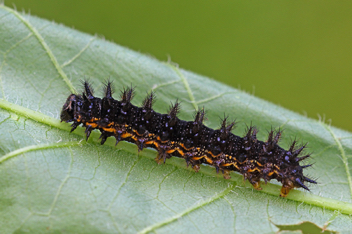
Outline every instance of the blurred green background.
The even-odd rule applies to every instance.
[[[352,123],[349,119],[352,115],[352,65],[352,22],[352,1],[326,1],[322,0],[308,1],[299,0],[291,1],[258,1],[235,1],[231,0],[215,1],[200,0],[194,1],[183,0],[173,1],[151,0],[146,1],[138,0],[131,1],[105,0],[96,1],[92,0],[65,0],[55,1],[33,0],[6,0],[5,5],[12,7],[16,6],[19,11],[24,10],[40,17],[55,21],[88,33],[102,35],[107,39],[140,52],[148,54],[164,61],[169,57],[181,67],[218,80],[232,86],[253,93],[255,86],[255,95],[259,97],[313,118],[318,118],[318,114],[332,120],[334,126],[352,131]]]

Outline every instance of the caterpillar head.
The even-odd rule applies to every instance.
[[[83,104],[83,101],[80,95],[71,94],[67,99],[63,107],[60,115],[61,121],[70,122],[74,120],[75,118],[74,113],[78,110],[80,110]]]

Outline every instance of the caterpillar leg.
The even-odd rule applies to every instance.
[[[223,175],[224,179],[229,179],[232,177],[230,175],[231,171],[229,170],[223,169],[225,170],[221,170],[223,171]]]
[[[253,184],[254,189],[258,190],[262,190],[261,186],[259,181],[256,181],[252,183],[251,181],[252,186]]]
[[[171,155],[166,152],[171,148],[169,146],[165,146],[159,145],[158,149],[157,147],[158,154],[156,158],[155,159],[158,164],[165,163],[165,162],[167,158],[171,158]]]
[[[192,167],[195,172],[198,172],[200,169],[200,164],[194,164],[196,165],[192,165]]]
[[[254,189],[258,190],[262,190],[260,183],[260,178],[258,177],[253,177],[255,178],[250,178],[248,179],[250,183],[251,183],[254,188]]]
[[[280,194],[281,197],[285,197],[289,194],[290,190],[294,188],[295,187],[292,181],[287,179],[285,182],[284,180],[284,182],[281,189]]]
[[[291,189],[291,187],[282,186],[280,193],[281,198],[282,197],[286,197],[289,193],[289,192]]]
[[[256,190],[262,190],[260,183],[260,177],[258,175],[256,176],[246,172],[245,174],[244,172],[244,179],[249,181]]]

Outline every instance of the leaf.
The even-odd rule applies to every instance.
[[[215,233],[272,233],[278,231],[280,225],[293,225],[305,221],[340,232],[348,232],[352,226],[351,216],[352,212],[352,190],[351,167],[352,133],[337,129],[321,121],[312,120],[205,77],[178,68],[176,64],[162,62],[96,37],[82,33],[51,22],[17,12],[0,5],[0,86],[1,90],[0,111],[0,229],[2,233],[62,233]],[[285,129],[280,145],[286,149],[295,137],[303,143],[308,142],[314,167],[307,170],[309,175],[317,178],[319,184],[310,186],[311,192],[295,190],[286,198],[279,198],[280,184],[273,181],[264,186],[263,191],[256,191],[237,173],[232,173],[229,181],[216,174],[214,168],[203,166],[198,174],[186,167],[184,160],[172,158],[164,165],[157,165],[153,159],[157,155],[153,149],[145,149],[138,155],[136,145],[121,142],[116,149],[111,138],[103,147],[98,142],[99,132],[94,132],[88,142],[84,142],[84,130],[80,128],[70,135],[69,124],[59,122],[59,114],[65,100],[70,93],[81,89],[79,81],[87,77],[93,82],[97,95],[102,94],[102,82],[110,77],[118,90],[131,84],[136,86],[136,96],[133,102],[139,106],[147,91],[154,90],[158,98],[155,107],[157,111],[165,113],[171,103],[178,99],[182,101],[181,119],[190,120],[196,108],[204,106],[207,111],[207,125],[216,129],[219,125],[219,118],[225,113],[240,122],[234,132],[242,136],[246,126],[252,123],[261,129],[257,137],[263,141],[271,127]]]

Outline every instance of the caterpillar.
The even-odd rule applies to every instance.
[[[165,163],[165,160],[174,156],[185,159],[187,166],[191,165],[196,172],[200,169],[200,164],[207,164],[215,167],[217,172],[221,171],[226,179],[230,178],[230,171],[240,172],[253,186],[256,190],[261,190],[260,182],[261,178],[266,183],[274,178],[282,184],[280,196],[286,197],[292,188],[301,188],[310,191],[304,182],[316,184],[317,182],[303,175],[303,169],[312,165],[300,165],[300,162],[310,157],[310,154],[300,156],[306,145],[296,146],[297,142],[293,142],[288,150],[281,148],[278,144],[282,134],[281,130],[269,132],[268,139],[264,142],[257,139],[257,130],[254,126],[249,127],[244,137],[237,136],[230,131],[235,127],[235,122],[228,122],[228,118],[224,117],[219,129],[212,129],[204,125],[205,113],[204,108],[196,111],[194,121],[181,120],[177,116],[180,111],[180,102],[176,100],[171,106],[167,114],[162,114],[154,111],[152,107],[155,100],[155,93],[151,92],[144,100],[141,107],[136,106],[131,103],[134,93],[134,88],[125,88],[121,93],[121,100],[115,100],[112,96],[113,92],[111,80],[104,83],[104,98],[93,97],[93,90],[89,81],[83,81],[84,90],[82,95],[70,94],[64,104],[60,115],[61,121],[72,122],[72,133],[81,123],[84,127],[87,141],[93,129],[100,130],[101,144],[104,144],[108,137],[115,137],[116,145],[121,141],[127,141],[136,144],[139,152],[147,147],[155,148],[158,153],[155,160],[159,163]]]

